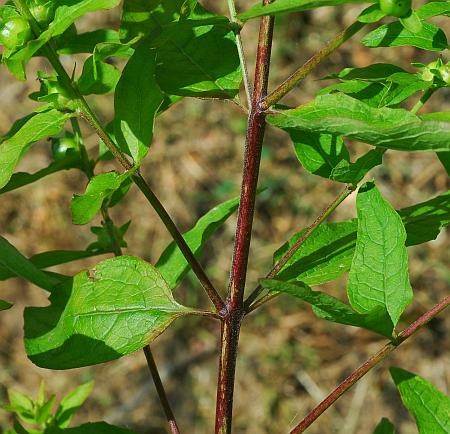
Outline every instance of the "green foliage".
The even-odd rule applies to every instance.
[[[72,279],[57,290],[50,298],[51,306],[42,308],[27,308],[25,312],[25,347],[29,358],[38,366],[54,369],[67,369],[96,364],[116,359],[139,349],[151,342],[169,326],[177,317],[196,312],[179,304],[173,299],[170,289],[159,272],[149,264],[141,259],[129,256],[123,256],[99,262],[93,270],[80,272]],[[46,323],[42,322],[42,318],[47,318]]]
[[[147,153],[152,141],[154,122],[157,112],[164,100],[164,96],[155,80],[156,52],[141,44],[126,65],[118,85],[114,103],[115,108],[114,133],[120,147],[134,159],[136,164],[140,163]],[[142,71],[147,71],[143,75]]]
[[[67,120],[72,115],[51,110],[43,113],[38,113],[30,117],[24,118],[16,123],[7,135],[3,139],[0,143],[0,188],[3,188],[11,178],[14,170],[21,159],[32,144],[48,136],[54,135],[59,133]]]
[[[393,325],[385,309],[377,307],[367,313],[358,313],[349,306],[338,299],[328,294],[318,291],[314,291],[306,285],[302,283],[288,283],[275,280],[263,280],[260,284],[271,292],[280,292],[292,295],[312,305],[313,311],[318,317],[333,322],[363,328],[373,331],[389,338],[392,336],[393,329]]]
[[[406,232],[401,217],[381,195],[374,183],[366,183],[360,188],[357,198],[358,225],[356,246],[349,274],[348,287],[348,294],[349,300],[354,309],[361,313],[369,313],[378,306],[386,309],[395,327],[406,306],[410,304],[413,296],[408,274],[408,257],[405,244],[406,238]]]
[[[450,432],[450,398],[442,393],[430,383],[421,377],[405,370],[398,368],[391,368],[390,373],[405,405],[414,416],[418,428],[419,434],[444,434]]]
[[[373,145],[396,150],[411,151],[445,151],[450,149],[450,123],[431,120],[423,120],[405,109],[373,108],[362,102],[343,94],[320,95],[313,102],[301,106],[295,109],[281,111],[274,115],[267,116],[268,122],[283,129],[304,131],[312,133],[323,133],[344,136]]]

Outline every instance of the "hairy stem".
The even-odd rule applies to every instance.
[[[281,259],[277,263],[267,275],[265,279],[273,279],[295,253],[313,233],[328,217],[355,189],[355,186],[349,185],[320,213],[320,214],[311,225],[307,228],[303,234],[291,247]],[[268,300],[263,297],[258,302],[254,303],[254,302],[261,293],[263,289],[261,285],[258,285],[252,293],[248,297],[244,304],[245,312],[248,313],[254,310]],[[270,297],[271,300],[275,294],[269,294],[265,297]]]
[[[263,17],[260,22],[260,26],[255,75],[254,88],[248,121],[241,193],[230,281],[226,305],[227,313],[222,322],[221,337],[221,350],[217,391],[216,420],[215,434],[227,434],[231,433],[235,373],[240,327],[243,316],[243,298],[247,269],[257,187],[262,147],[265,129],[265,115],[261,107],[260,103],[267,93],[274,20],[274,17]],[[270,0],[263,0],[264,5]]]
[[[230,16],[231,21],[235,24],[236,28],[235,32],[237,48],[241,66],[243,77],[244,86],[247,100],[247,104],[250,109],[251,106],[252,99],[250,87],[249,77],[245,55],[241,37],[240,32],[241,28],[238,22],[237,14],[234,0],[228,0],[228,5]]]
[[[417,102],[411,110],[412,113],[416,114],[424,105],[427,102],[437,89],[435,88],[428,88],[422,96]]]
[[[337,35],[303,65],[299,68],[273,91],[262,101],[262,106],[265,111],[271,106],[277,102],[291,90],[315,68],[326,59],[338,48],[366,25],[358,21],[355,22]]]
[[[161,203],[155,195],[140,173],[137,171],[133,174],[132,179],[146,197],[161,219],[195,273],[210,299],[218,312],[224,310],[224,302],[206,275],[202,267],[192,252],[175,224]],[[50,43],[42,47],[43,54],[47,57],[64,87],[78,104],[78,111],[81,117],[85,119],[95,131],[125,170],[132,170],[133,164],[128,158],[114,143],[70,77],[61,63],[57,54]],[[33,31],[38,36],[41,30],[38,24],[30,12],[26,4],[25,0],[14,0],[17,7],[30,23]]]
[[[180,432],[173,412],[169,402],[163,385],[160,376],[152,353],[149,344],[143,348],[147,363],[148,367],[151,373],[159,399],[161,403],[172,434],[179,434]]]
[[[359,367],[336,387],[330,394],[307,415],[289,434],[298,434],[302,433],[323,413],[332,405],[350,388],[369,371],[382,361],[402,343],[433,319],[437,315],[450,305],[450,294],[431,309],[424,314],[408,327],[399,334],[396,340],[388,343]]]

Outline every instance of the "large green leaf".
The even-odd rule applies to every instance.
[[[79,272],[71,281],[62,286],[50,298],[51,306],[42,308],[26,308],[25,313],[25,346],[28,357],[38,366],[53,369],[66,369],[91,365],[113,360],[140,349],[152,341],[160,334],[177,318],[195,311],[181,305],[174,300],[170,289],[160,273],[150,264],[136,257],[124,256],[99,262],[93,270]]]
[[[85,224],[91,221],[100,209],[105,199],[112,196],[113,193],[118,190],[123,183],[131,176],[131,172],[126,172],[122,174],[119,174],[115,172],[109,172],[97,175],[90,180],[83,195],[74,195],[71,202],[72,220],[74,224]]]
[[[347,291],[350,303],[355,310],[361,313],[368,313],[378,307],[385,308],[389,314],[394,325],[396,325],[402,313],[412,300],[413,294],[409,280],[408,265],[408,257],[405,244],[406,238],[406,231],[400,216],[388,202],[383,198],[373,182],[369,182],[363,185],[359,190],[356,201],[358,218],[357,240],[353,259],[349,274],[348,287]]]
[[[153,136],[154,121],[159,108],[164,100],[164,96],[155,80],[156,52],[141,44],[136,50],[124,69],[116,90],[114,104],[115,108],[114,133],[120,147],[132,156],[137,165],[148,152]]]
[[[356,243],[357,219],[349,221],[336,223],[322,224],[316,230],[293,255],[277,275],[277,279],[285,281],[302,281],[309,285],[317,285],[334,280],[350,269]],[[410,246],[420,244],[435,239],[443,227],[450,225],[450,190],[428,201],[405,208],[398,211],[404,222],[407,234],[406,246]],[[278,262],[290,248],[303,234],[305,229],[296,234],[274,254],[274,263]]]
[[[376,427],[373,433],[374,434],[395,434],[395,428],[393,424],[386,418],[383,418],[380,422]]]
[[[45,430],[43,434],[136,434],[135,432],[127,429],[111,425],[104,422],[97,422],[93,423],[88,423],[81,425],[77,427],[70,428],[66,428],[50,427]]]
[[[15,276],[19,276],[36,285],[42,288],[50,291],[57,285],[61,283],[61,281],[55,277],[45,273],[38,268],[28,259],[24,256],[11,244],[4,238],[0,236],[0,272],[5,269]]]
[[[450,398],[442,393],[430,383],[421,377],[398,367],[394,367],[390,369],[391,375],[405,405],[415,418],[419,434],[448,434],[450,431]]]
[[[226,220],[237,208],[239,204],[239,198],[234,198],[214,207],[198,220],[194,227],[183,235],[184,238],[191,250],[196,256],[200,254],[204,244],[217,229],[221,227]],[[190,269],[190,266],[182,253],[173,241],[166,248],[156,264],[156,269],[161,273],[171,289],[177,287],[181,280]]]
[[[19,129],[12,134],[8,133],[7,138],[0,142],[0,188],[2,188],[7,184],[11,177],[15,168],[30,146],[32,144],[42,139],[59,133],[62,129],[65,123],[71,116],[71,114],[58,112],[57,110],[50,110],[50,111],[36,114],[26,119]]]
[[[425,20],[439,15],[450,16],[450,2],[447,0],[445,1],[441,1],[429,2],[421,7],[416,11],[418,16],[423,20]]]
[[[239,19],[244,22],[251,19],[266,15],[276,15],[302,11],[325,6],[334,6],[346,3],[362,3],[358,0],[278,0],[263,6],[260,1],[250,9],[238,15]]]
[[[105,94],[113,91],[115,88],[121,76],[120,71],[113,65],[102,61],[96,60],[94,56],[90,56],[84,63],[82,72],[77,81],[77,85],[80,91],[83,95],[98,94]]]
[[[422,22],[422,29],[414,33],[404,27],[400,22],[396,21],[388,24],[383,25],[364,36],[362,43],[366,46],[371,48],[384,47],[407,46],[412,46],[426,50],[433,51],[439,51],[446,50],[448,46],[446,35],[440,28],[433,24],[426,22]]]
[[[262,280],[260,285],[272,292],[280,292],[292,295],[312,305],[314,313],[319,317],[332,322],[368,329],[389,338],[392,337],[393,325],[385,309],[375,308],[372,312],[365,314],[357,313],[349,306],[338,299],[330,295],[323,292],[310,290],[312,289],[306,285],[301,283],[287,283],[273,279],[271,280]]]
[[[294,109],[281,111],[267,117],[268,122],[283,129],[292,130],[297,130],[315,133],[324,133],[344,136],[380,147],[408,151],[425,151],[429,150],[442,151],[450,149],[450,122],[441,122],[433,120],[422,120],[417,116],[404,109],[374,108],[344,94],[330,94],[319,96],[311,102]]]
[[[169,94],[185,96],[212,98],[233,98],[238,94],[242,77],[235,36],[228,22],[216,24],[199,25],[191,21],[186,20],[170,24],[164,27],[158,36],[149,40],[150,45],[156,49],[158,62],[156,70],[157,81],[163,91]]]

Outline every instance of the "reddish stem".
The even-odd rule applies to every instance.
[[[289,433],[291,434],[298,434],[302,433],[323,413],[340,397],[370,370],[382,361],[402,343],[424,326],[443,310],[450,305],[450,294],[431,309],[424,314],[408,327],[399,334],[396,340],[388,343],[359,367],[341,383],[319,404]]]
[[[252,229],[261,153],[265,130],[265,116],[260,103],[267,94],[267,90],[274,21],[274,17],[263,17],[260,22],[260,28],[257,54],[254,89],[248,122],[241,193],[230,281],[226,304],[227,312],[222,322],[221,339],[221,350],[217,391],[216,420],[215,434],[231,434],[233,400],[236,362],[240,327],[244,312],[243,305],[243,299]],[[267,4],[270,0],[264,0],[263,4]]]

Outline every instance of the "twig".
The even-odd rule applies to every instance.
[[[240,33],[241,27],[238,20],[237,15],[235,4],[234,0],[228,0],[228,5],[230,16],[231,22],[235,24],[236,30],[235,29],[236,42],[241,68],[242,69],[244,86],[247,100],[247,105],[249,109],[251,107],[252,97],[250,87],[249,77],[247,65],[242,40]]]
[[[450,305],[450,295],[449,295],[420,317],[408,327],[399,334],[396,340],[388,343],[359,367],[349,376],[342,382],[319,404],[289,433],[291,434],[298,434],[302,433],[323,413],[338,399],[360,379],[374,367],[382,361],[401,344],[429,322],[442,311]]]
[[[150,347],[148,345],[143,348],[147,363],[150,371],[161,403],[169,425],[172,434],[179,434],[180,432],[176,420],[169,402],[163,385],[152,353]]]
[[[326,219],[355,189],[355,187],[351,185],[347,185],[345,189],[326,207],[311,225],[307,228],[303,234],[291,247],[286,253],[277,263],[267,275],[266,279],[273,279],[289,260],[313,233]],[[264,289],[259,284],[246,300],[244,305],[246,313],[252,312],[266,302],[278,295],[278,293],[270,293],[256,302],[255,301],[262,291]]]
[[[240,327],[243,316],[243,299],[252,229],[255,203],[262,147],[265,130],[265,114],[261,108],[260,102],[267,95],[267,90],[274,22],[274,17],[263,17],[260,22],[260,27],[257,54],[254,89],[248,121],[241,193],[230,280],[226,305],[227,313],[222,322],[221,333],[221,349],[217,390],[216,419],[215,434],[231,434],[235,372]],[[264,0],[262,4],[267,4],[270,0]]]
[[[307,61],[304,65],[299,68],[273,91],[262,101],[262,106],[264,110],[266,110],[278,101],[291,90],[302,80],[316,67],[326,59],[332,53],[355,34],[365,26],[365,23],[357,21],[351,25],[337,35],[330,42]]]

